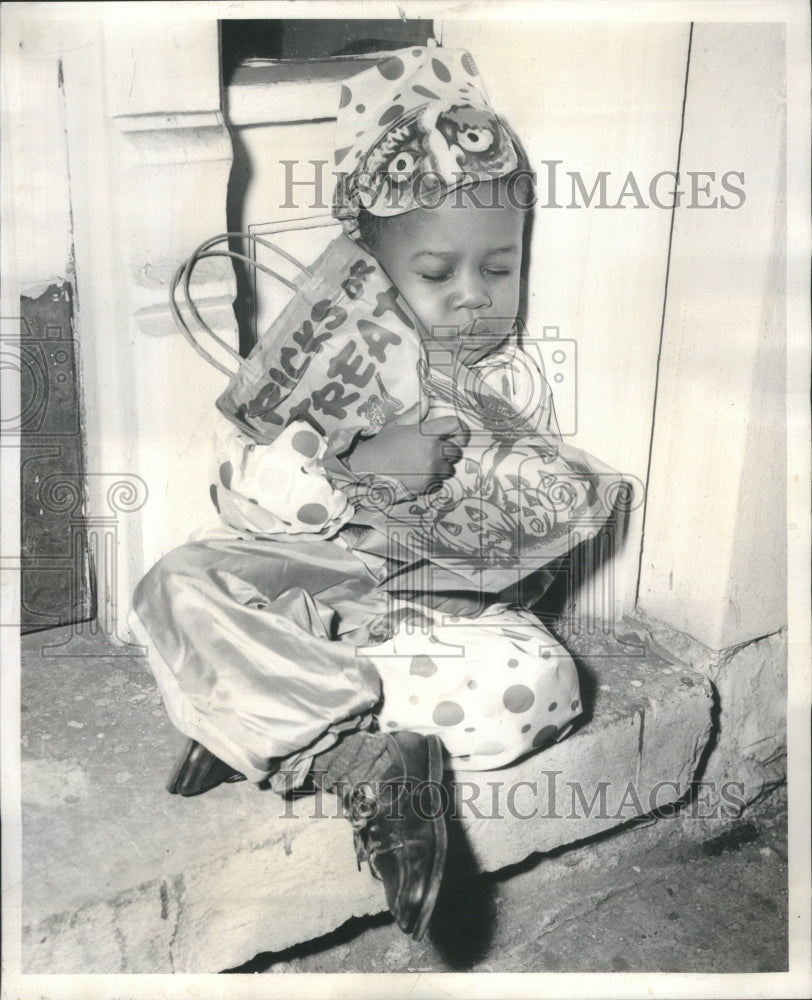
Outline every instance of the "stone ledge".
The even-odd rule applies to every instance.
[[[183,739],[168,724],[156,687],[142,660],[91,635],[78,636],[60,650],[71,656],[39,655],[42,644],[57,644],[71,633],[66,629],[26,637],[23,642],[22,692],[23,902],[23,972],[28,973],[105,973],[214,972],[238,966],[262,951],[277,951],[328,932],[352,917],[385,910],[382,888],[366,870],[357,871],[349,828],[332,796],[285,799],[247,783],[222,786],[193,800],[167,795],[163,785]],[[574,733],[546,751],[500,771],[459,773],[455,798],[461,826],[481,870],[495,870],[608,829],[680,797],[687,790],[711,729],[710,683],[683,664],[605,637],[589,636],[569,643],[582,665],[585,700],[593,710]]]

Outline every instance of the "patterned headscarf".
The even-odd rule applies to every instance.
[[[481,180],[489,180],[512,173],[520,164],[518,147],[510,133],[491,108],[472,56],[466,51],[417,47],[399,51],[342,84],[336,127],[335,169],[339,174],[332,214],[343,222],[346,230],[353,234],[361,207],[378,216],[397,215],[436,203],[445,192]]]

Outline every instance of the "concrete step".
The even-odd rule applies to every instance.
[[[70,627],[26,637],[23,642],[22,687],[23,973],[106,973],[215,972],[240,965],[258,953],[279,950],[331,931],[351,917],[378,913],[386,908],[382,888],[365,868],[357,870],[350,829],[333,796],[303,796],[288,800],[248,782],[225,785],[190,800],[168,795],[163,786],[184,739],[169,725],[152,678],[142,658],[112,646],[102,635],[77,635]],[[501,771],[459,773],[449,790],[455,850],[470,850],[470,870],[493,871],[606,830],[679,799],[688,789],[711,729],[712,690],[703,676],[659,651],[643,647],[633,635],[574,637],[569,645],[578,660],[589,714],[568,737],[550,748]]]

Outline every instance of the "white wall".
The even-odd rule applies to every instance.
[[[472,51],[494,107],[515,127],[539,176],[541,205],[552,202],[544,161],[559,160],[556,204],[572,204],[571,183],[565,171],[579,171],[589,192],[600,171],[608,171],[606,203],[615,205],[629,170],[640,180],[648,204],[648,180],[660,171],[676,169],[689,31],[688,23],[662,24],[555,22],[534,18],[529,7],[526,20],[447,20],[442,23],[442,44]],[[537,208],[530,278],[529,329],[538,337],[546,324],[560,327],[560,336],[575,339],[578,350],[578,425],[574,442],[624,474],[646,481],[671,212],[660,208],[637,209],[628,197],[621,208]],[[609,570],[606,585],[614,590],[618,616],[632,609],[635,597],[643,512],[642,504],[631,515],[625,544]]]
[[[4,11],[3,30],[0,39],[4,69],[2,136],[10,154],[3,178],[3,200],[4,220],[10,227],[14,218],[12,260],[5,263],[4,282],[14,281],[18,294],[36,296],[51,283],[60,283],[70,276],[72,268],[72,248],[71,215],[63,89],[59,65],[60,31],[46,19],[27,20],[17,17],[8,8]]]
[[[747,201],[736,210],[683,210],[675,222],[640,585],[640,603],[644,610],[717,649],[773,632],[786,625],[786,470],[785,147],[785,38],[781,24],[695,25],[682,158],[687,169],[743,171]]]

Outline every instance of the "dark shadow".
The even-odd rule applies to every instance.
[[[564,557],[558,561],[554,578],[541,599],[533,609],[547,626],[566,636],[567,617],[573,613],[573,603],[579,590],[587,585],[622,551],[627,539],[630,519],[627,511],[615,504],[604,525],[596,529],[594,534],[580,542]]]
[[[526,320],[529,307],[529,279],[532,249],[532,239],[535,222],[535,208],[529,208],[526,213],[522,239],[522,249],[520,279],[520,293],[518,315]],[[514,139],[518,146],[518,141],[514,135]],[[522,156],[526,157],[522,150]]]
[[[760,835],[758,828],[750,822],[743,822],[735,825],[718,836],[704,840],[701,845],[702,853],[709,857],[715,857],[727,852],[740,851],[743,846],[758,839]]]
[[[573,721],[571,731],[567,739],[591,722],[594,717],[596,694],[598,686],[598,679],[594,667],[587,665],[583,659],[569,650],[570,654],[577,668],[582,710],[581,714]]]
[[[684,797],[685,804],[691,801],[704,777],[709,760],[719,741],[721,730],[721,703],[719,694],[715,684],[711,683],[711,706],[710,710],[711,726],[707,740],[699,756],[691,783]]]
[[[387,52],[413,45],[425,46],[434,35],[433,21],[422,17],[408,19],[404,17],[383,19],[301,19],[269,18],[247,19],[231,17],[221,20],[222,70],[223,82],[228,85],[243,62],[248,59],[299,60],[322,60],[340,56]]]
[[[254,173],[240,129],[230,129],[233,152],[233,161],[228,183],[226,213],[228,232],[233,233],[242,232],[245,195]],[[240,260],[232,258],[237,286],[237,293],[233,307],[239,330],[239,353],[246,357],[256,342],[255,317],[256,313],[255,280],[250,265]],[[229,250],[251,256],[249,241],[235,237],[229,240]]]
[[[447,818],[448,846],[442,883],[427,935],[428,939],[450,971],[464,971],[473,967],[487,955],[494,935],[496,912],[492,879],[483,877],[462,822],[452,815]],[[392,924],[394,919],[389,912],[373,916],[352,918],[330,933],[277,952],[263,952],[239,967],[223,970],[223,974],[264,973],[276,964],[310,957],[351,942],[368,930]],[[310,784],[291,793],[293,798],[312,793],[314,786]],[[445,780],[450,802],[454,802],[453,791]]]
[[[238,967],[222,970],[221,974],[245,974],[266,972],[275,964],[306,958],[341,945],[350,943],[366,931],[392,923],[394,918],[387,912],[373,916],[358,918],[351,918],[334,931],[311,940],[277,952],[264,952]]]
[[[487,955],[494,935],[496,912],[493,888],[490,882],[483,878],[461,820],[450,816],[447,822],[448,838],[448,852],[442,885],[428,933],[429,939],[451,971],[464,971],[472,968]]]

